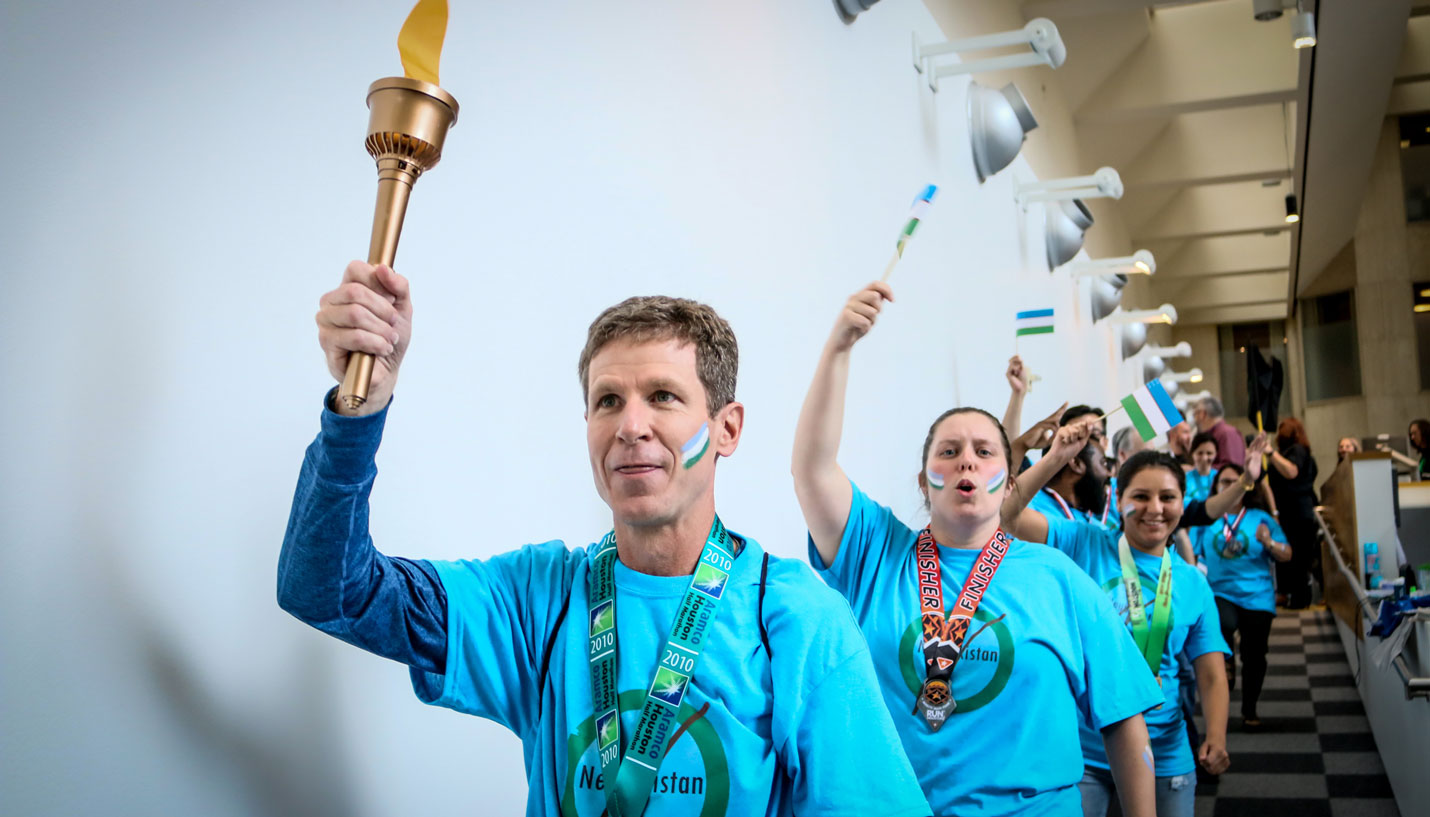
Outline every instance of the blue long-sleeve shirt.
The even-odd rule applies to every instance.
[[[281,608],[318,629],[377,654],[426,672],[445,672],[447,641],[447,596],[435,569],[428,561],[389,557],[377,551],[367,530],[369,497],[377,472],[374,459],[388,412],[384,410],[364,417],[345,417],[325,409],[322,418],[322,431],[306,451],[279,560],[277,594]]]

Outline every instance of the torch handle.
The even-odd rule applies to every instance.
[[[368,258],[368,264],[391,266],[394,261],[409,197],[417,176],[410,164],[394,159],[378,160],[379,181]],[[353,352],[350,357],[338,395],[341,405],[352,411],[359,409],[367,400],[375,358],[367,353]]]

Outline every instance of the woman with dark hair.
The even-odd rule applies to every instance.
[[[1186,491],[1184,504],[1189,504],[1194,501],[1205,500],[1211,496],[1214,476],[1212,466],[1218,455],[1218,446],[1215,436],[1207,432],[1199,432],[1193,437],[1188,450],[1193,468],[1186,472]]]
[[[1257,704],[1266,673],[1269,634],[1275,614],[1275,588],[1272,581],[1270,563],[1283,563],[1292,558],[1292,550],[1281,527],[1265,507],[1258,490],[1239,495],[1234,507],[1212,525],[1193,529],[1194,547],[1198,557],[1207,568],[1207,578],[1215,597],[1222,635],[1229,646],[1234,646],[1235,633],[1240,632],[1240,654],[1243,670],[1242,716],[1244,726],[1251,730],[1262,726],[1257,714]],[[1217,491],[1226,490],[1240,481],[1245,468],[1228,463],[1216,475]],[[1229,689],[1235,686],[1235,660],[1228,654],[1226,664]]]
[[[1277,565],[1278,591],[1286,595],[1288,608],[1300,609],[1309,605],[1311,596],[1310,579],[1312,565],[1318,561],[1319,549],[1314,509],[1317,502],[1314,485],[1318,471],[1303,424],[1294,417],[1287,417],[1280,422],[1277,429],[1276,444],[1269,461],[1268,481],[1274,499],[1275,511],[1292,549],[1292,558]]]
[[[1118,471],[1118,497],[1124,523],[1121,535],[1094,524],[1054,519],[1026,510],[1027,497],[1062,465],[1067,450],[1051,453],[1023,474],[1003,508],[1003,518],[1017,538],[1045,543],[1069,555],[1104,591],[1106,603],[1126,620],[1142,655],[1143,673],[1158,678],[1165,704],[1145,716],[1152,739],[1157,780],[1157,811],[1160,817],[1190,817],[1193,812],[1197,763],[1211,774],[1220,774],[1230,765],[1226,749],[1226,721],[1229,696],[1225,674],[1226,644],[1220,633],[1220,621],[1211,588],[1198,570],[1174,554],[1169,542],[1183,514],[1184,473],[1178,461],[1164,452],[1144,451],[1131,456]],[[1084,817],[1104,817],[1115,786],[1096,734],[1084,730],[1083,748],[1086,771],[1081,785]],[[1178,655],[1194,663],[1207,734],[1193,757],[1179,696]],[[1213,517],[1223,514],[1235,498],[1224,492],[1205,502]],[[1246,453],[1259,471],[1260,441]]]
[[[1407,432],[1407,439],[1410,450],[1417,456],[1405,456],[1383,444],[1376,447],[1392,455],[1393,460],[1411,469],[1411,478],[1417,481],[1430,479],[1430,462],[1426,462],[1430,455],[1430,419],[1417,419],[1410,422]]]
[[[809,560],[826,581],[847,598],[870,646],[883,695],[903,746],[868,746],[869,752],[906,751],[935,815],[1076,814],[1081,800],[1077,784],[1083,773],[1079,716],[1106,745],[1126,815],[1153,817],[1153,773],[1142,761],[1149,739],[1142,714],[1162,700],[1150,676],[1126,671],[1139,660],[1134,645],[1092,581],[1061,553],[1012,539],[1000,527],[999,508],[1015,479],[1009,443],[1000,422],[980,408],[956,408],[942,413],[927,430],[916,482],[930,519],[921,529],[907,525],[853,484],[838,462],[851,351],[893,296],[888,284],[876,281],[848,299],[823,350],[796,428],[792,467],[796,494],[809,529]],[[1085,429],[1059,428],[1051,451],[1081,450],[1087,438]]]

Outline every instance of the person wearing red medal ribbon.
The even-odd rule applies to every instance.
[[[1262,725],[1257,713],[1257,704],[1266,673],[1269,635],[1276,612],[1274,584],[1271,571],[1273,562],[1285,562],[1292,558],[1292,550],[1277,520],[1267,512],[1259,492],[1232,490],[1238,502],[1212,525],[1193,529],[1194,546],[1198,556],[1207,567],[1207,577],[1214,594],[1220,618],[1221,632],[1228,645],[1233,645],[1236,632],[1240,634],[1239,650],[1243,671],[1243,685],[1241,709],[1244,727],[1253,731]],[[1215,485],[1218,492],[1229,490],[1241,479],[1244,467],[1228,464],[1217,472]],[[1229,689],[1235,686],[1235,661],[1228,655],[1226,665]]]
[[[847,597],[869,643],[884,700],[935,815],[1080,815],[1078,784],[1084,772],[1077,725],[1080,718],[1094,724],[1106,740],[1123,807],[1129,817],[1154,815],[1153,773],[1144,760],[1148,736],[1141,715],[1162,699],[1150,674],[1124,671],[1138,657],[1134,643],[1093,582],[1071,560],[1053,550],[1014,540],[999,528],[999,507],[1014,480],[1010,445],[998,420],[979,408],[954,408],[941,414],[927,431],[915,483],[929,513],[928,526],[910,527],[852,483],[838,461],[851,352],[894,295],[887,283],[875,282],[851,296],[840,312],[820,358],[796,430],[792,466],[795,488],[810,534],[810,561],[829,584]],[[1064,448],[1074,429],[1060,429],[1053,450]]]
[[[1230,763],[1226,750],[1227,686],[1224,661],[1229,651],[1220,632],[1218,612],[1211,589],[1199,571],[1174,553],[1170,540],[1183,515],[1184,470],[1171,455],[1148,450],[1130,456],[1118,471],[1118,498],[1124,523],[1121,535],[1093,523],[1050,519],[1027,509],[1028,497],[1072,456],[1073,449],[1055,450],[1022,475],[1003,508],[1004,524],[1020,539],[1045,543],[1068,555],[1102,587],[1109,607],[1125,618],[1139,650],[1141,671],[1156,677],[1165,697],[1164,704],[1146,715],[1157,773],[1157,813],[1162,817],[1192,817],[1197,763],[1211,774],[1220,774]],[[1116,784],[1099,736],[1084,724],[1082,745],[1088,769],[1081,785],[1086,817],[1103,817]],[[1206,736],[1193,759],[1179,702],[1178,654],[1193,662],[1206,723]],[[1225,491],[1204,502],[1207,514],[1224,515],[1238,497]],[[1259,472],[1263,436],[1245,454]]]

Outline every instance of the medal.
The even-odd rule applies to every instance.
[[[951,677],[960,657],[974,616],[1013,540],[999,528],[983,548],[972,566],[951,612],[944,614],[941,573],[936,544],[930,529],[926,527],[919,535],[914,554],[921,610],[926,677],[915,702],[914,712],[921,715],[933,731],[938,731],[956,708],[951,686]]]

